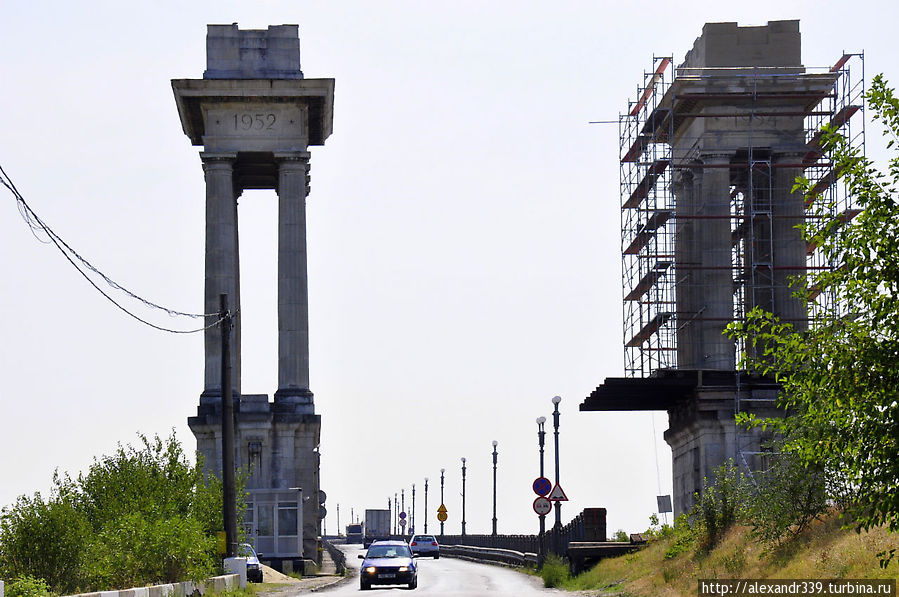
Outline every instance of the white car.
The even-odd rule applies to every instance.
[[[412,553],[422,556],[431,556],[435,559],[439,559],[439,545],[436,539],[433,535],[414,535],[410,538],[409,545]]]

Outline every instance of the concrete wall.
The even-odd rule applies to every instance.
[[[190,597],[197,592],[202,595],[209,593],[220,593],[238,588],[240,581],[239,574],[228,574],[211,578],[204,582],[196,583],[191,581],[119,590],[84,593],[66,597]]]

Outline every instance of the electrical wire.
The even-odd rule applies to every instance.
[[[0,183],[15,196],[20,214],[37,240],[44,244],[53,244],[73,267],[104,297],[127,315],[150,327],[161,331],[178,334],[198,333],[219,325],[225,319],[236,315],[236,313],[227,313],[223,315],[219,313],[197,314],[182,312],[159,305],[136,294],[113,280],[80,255],[48,226],[41,219],[28,204],[9,176],[0,164]],[[144,319],[131,311],[117,301],[99,286],[78,263],[100,277],[112,288],[125,294],[151,308],[163,311],[171,317],[207,318],[216,317],[215,321],[203,327],[187,330],[178,330],[158,325]],[[40,237],[41,232],[46,235],[46,239]]]

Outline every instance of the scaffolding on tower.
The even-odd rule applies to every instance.
[[[678,369],[735,370],[746,347],[714,331],[732,321],[742,321],[753,307],[760,306],[799,326],[812,325],[821,307],[833,305],[834,296],[821,292],[810,306],[793,297],[793,279],[837,266],[795,232],[797,226],[814,227],[826,214],[848,224],[860,212],[827,150],[822,146],[821,128],[829,124],[864,156],[864,55],[846,53],[831,67],[764,67],[712,68],[674,67],[671,57],[655,57],[627,111],[619,116],[621,235],[625,372],[628,377],[650,377]],[[729,197],[693,199],[693,193],[704,192],[701,181],[720,180],[725,176]],[[798,175],[812,181],[812,191],[799,202],[791,189]],[[708,136],[715,129],[715,153],[704,147],[696,131]],[[716,297],[729,296],[729,305],[715,304]],[[709,256],[710,251],[728,251],[729,255]],[[731,287],[721,295],[722,281]],[[783,139],[771,133],[783,129]]]

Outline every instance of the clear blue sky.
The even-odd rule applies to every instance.
[[[735,21],[745,25],[800,18],[805,65],[830,66],[845,51],[865,51],[867,75],[883,72],[896,85],[895,2],[752,2],[435,2],[391,1],[39,2],[13,0],[5,4],[0,47],[3,92],[0,161],[35,210],[71,245],[120,283],[155,301],[185,311],[202,311],[204,187],[200,158],[181,131],[169,80],[201,77],[205,68],[205,24],[237,22],[243,28],[299,23],[305,76],[336,78],[334,133],[325,146],[313,149],[308,205],[312,388],[322,420],[322,486],[329,495],[328,531],[336,530],[336,503],[345,524],[351,510],[385,506],[387,497],[416,484],[419,508],[425,476],[431,479],[429,523],[435,526],[440,467],[446,467],[447,532],[459,532],[460,456],[468,457],[468,532],[490,530],[491,440],[500,441],[500,532],[535,531],[530,484],[537,472],[536,417],[551,414],[551,396],[562,395],[562,485],[572,501],[563,510],[565,520],[584,507],[608,507],[610,529],[644,530],[658,492],[670,493],[670,452],[661,437],[668,420],[664,415],[579,413],[576,406],[606,377],[622,375],[617,125],[589,125],[592,120],[616,120],[656,54],[681,60],[706,21]],[[185,420],[194,413],[203,381],[202,337],[164,334],[127,319],[88,286],[53,248],[35,241],[5,190],[0,211],[0,389],[0,506],[36,490],[46,492],[54,469],[75,473],[138,434],[176,434],[190,452],[196,447]],[[243,306],[243,389],[249,394],[276,390],[275,243],[276,200],[273,192],[251,192],[240,198]],[[386,443],[401,465],[386,471],[371,444]],[[877,154],[878,128],[869,126],[869,152]]]

